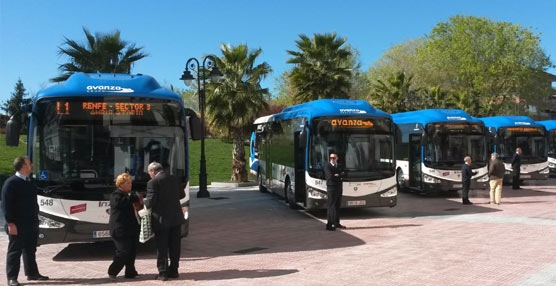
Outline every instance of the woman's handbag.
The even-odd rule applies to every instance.
[[[154,236],[154,233],[152,229],[151,218],[151,210],[144,206],[143,210],[138,211],[138,213],[141,219],[140,231],[139,238],[139,242],[144,243],[145,243]]]

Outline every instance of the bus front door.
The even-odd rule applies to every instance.
[[[410,134],[409,137],[409,183],[410,187],[421,188],[421,134]]]
[[[304,201],[306,196],[305,191],[306,190],[305,185],[305,145],[301,141],[307,138],[303,138],[300,141],[300,136],[301,132],[294,132],[294,137],[295,155],[294,153],[295,160],[294,164],[295,172],[295,201],[300,202]]]

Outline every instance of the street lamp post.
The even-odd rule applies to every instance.
[[[202,198],[211,197],[207,189],[207,175],[206,171],[205,148],[205,95],[207,75],[207,70],[211,70],[208,74],[212,81],[217,81],[223,75],[218,68],[214,56],[209,55],[203,58],[202,66],[196,58],[190,58],[186,63],[186,67],[180,79],[187,85],[191,82],[194,78],[190,70],[196,71],[196,75],[199,99],[199,107],[201,115],[201,124],[202,128],[201,145],[200,171],[199,178],[199,190],[197,194],[197,198]],[[202,79],[203,86],[201,90],[201,81]]]

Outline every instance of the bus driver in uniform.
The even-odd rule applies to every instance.
[[[345,229],[346,227],[340,224],[339,213],[341,205],[342,193],[343,193],[342,182],[343,170],[339,167],[338,162],[338,155],[332,152],[330,155],[330,159],[329,163],[325,165],[324,169],[326,181],[327,189],[328,202],[327,215],[327,221],[326,230],[333,231],[337,230],[335,228]]]

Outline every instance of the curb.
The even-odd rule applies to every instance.
[[[238,182],[240,183],[234,182],[211,182],[210,187],[232,187],[236,188],[239,187],[245,187],[256,186],[257,184],[257,182]]]

